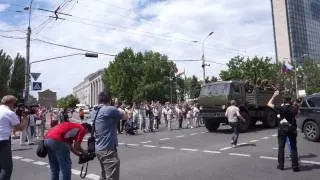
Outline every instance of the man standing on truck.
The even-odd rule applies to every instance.
[[[226,110],[225,116],[227,117],[229,124],[232,128],[233,132],[232,139],[231,137],[232,141],[231,143],[233,148],[235,148],[237,145],[237,143],[239,135],[239,124],[240,126],[239,119],[243,120],[241,121],[245,121],[245,119],[241,116],[240,111],[240,110],[237,106],[237,104],[235,100],[231,100],[230,103],[230,105]]]

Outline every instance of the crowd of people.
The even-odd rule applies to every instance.
[[[127,114],[127,119],[122,119],[118,124],[118,133],[125,131],[130,134],[134,134],[135,129],[139,132],[152,132],[159,129],[161,126],[169,129],[170,130],[174,128],[173,126],[175,122],[179,123],[177,128],[190,128],[199,127],[202,122],[199,116],[199,107],[197,103],[187,103],[185,102],[177,104],[170,104],[169,102],[162,104],[159,102],[155,102],[150,102],[134,103],[132,106],[130,105],[114,103],[116,107]],[[182,126],[185,124],[185,127]]]

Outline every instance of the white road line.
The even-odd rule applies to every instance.
[[[11,157],[14,159],[22,159],[24,157],[16,156]]]
[[[139,144],[125,144],[128,146],[139,146]]]
[[[278,135],[276,134],[271,135],[274,137],[275,137]]]
[[[34,160],[26,158],[25,159],[21,159],[21,161],[28,162],[33,162]]]
[[[151,141],[143,141],[145,142],[141,142],[139,143],[145,144],[153,142]]]
[[[199,134],[197,133],[192,133],[188,135],[190,135],[191,136]]]
[[[204,131],[202,132],[201,133],[201,134],[205,134],[207,132]]]
[[[232,148],[233,147],[226,147],[219,149],[220,151],[224,151]]]
[[[48,165],[45,167],[50,168],[50,165]]]
[[[186,151],[190,151],[195,152],[200,150],[197,149],[192,149],[186,148],[182,148],[179,150]]]
[[[101,177],[95,174],[88,174],[86,177],[90,179],[97,180],[101,179],[99,178]]]
[[[269,137],[262,137],[264,138],[260,138],[263,139],[269,139]]]
[[[207,153],[220,154],[222,152],[216,151],[204,150],[203,152]]]
[[[320,165],[320,162],[310,161],[304,160],[299,161],[302,163],[313,164]]]
[[[70,170],[72,171],[72,174],[76,175],[80,175],[81,171],[74,169]]]
[[[119,143],[118,144],[118,145],[122,145],[126,144],[121,142]]]
[[[144,145],[144,147],[146,147],[153,148],[158,146],[150,145]]]
[[[48,163],[41,161],[36,161],[38,162],[33,162],[33,164],[40,165],[41,166],[49,164]]]
[[[271,148],[274,150],[278,150],[278,148],[276,147]]]
[[[163,146],[159,148],[166,149],[176,149],[173,147],[167,147]]]
[[[279,158],[275,157],[263,156],[261,156],[258,158],[264,159],[277,160]]]
[[[228,153],[229,155],[234,156],[238,156],[247,157],[251,157],[251,155],[250,154],[246,154],[234,153]]]
[[[258,142],[260,140],[251,140],[250,142],[255,143],[253,142]]]
[[[175,137],[180,138],[181,138],[185,136],[186,135],[180,135]]]
[[[161,141],[168,140],[172,138],[163,138],[161,139],[159,140]]]

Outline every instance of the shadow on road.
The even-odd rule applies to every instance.
[[[13,151],[24,151],[34,149],[31,147],[27,148],[17,148],[11,150]]]
[[[304,165],[306,164],[300,166],[300,171],[311,171],[316,169],[320,169],[320,165],[315,165],[311,164],[313,165],[309,164],[311,165]]]
[[[316,154],[310,153],[306,155],[300,155],[299,158],[304,158],[302,159],[307,158],[313,158],[318,157]]]
[[[228,125],[222,125],[224,126],[220,126],[220,128],[214,133],[230,134],[232,134],[233,133],[232,128]],[[252,127],[245,132],[241,132],[244,133],[248,133],[255,132],[259,131],[268,130],[268,128],[266,128],[262,125],[257,125],[254,127]]]
[[[254,143],[244,143],[246,144],[241,144],[237,145],[237,148],[241,147],[245,147],[250,146],[256,147],[256,144]]]

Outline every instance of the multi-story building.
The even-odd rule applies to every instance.
[[[39,103],[42,107],[46,107],[48,109],[52,109],[50,108],[56,107],[57,103],[57,97],[56,92],[54,92],[52,91],[48,89],[42,92],[38,92],[38,96],[39,100],[38,101]]]
[[[302,63],[305,56],[308,56],[320,63],[320,0],[271,0],[273,23],[274,31],[274,35],[276,58],[278,62],[290,61],[293,63],[297,62],[298,64]]]
[[[104,84],[102,80],[102,77],[104,70],[100,70],[96,72],[91,74],[84,78],[84,80],[79,84],[77,86],[73,88],[73,93],[79,100],[80,104],[85,104],[91,106],[91,107],[98,104],[98,95],[104,88]]]

